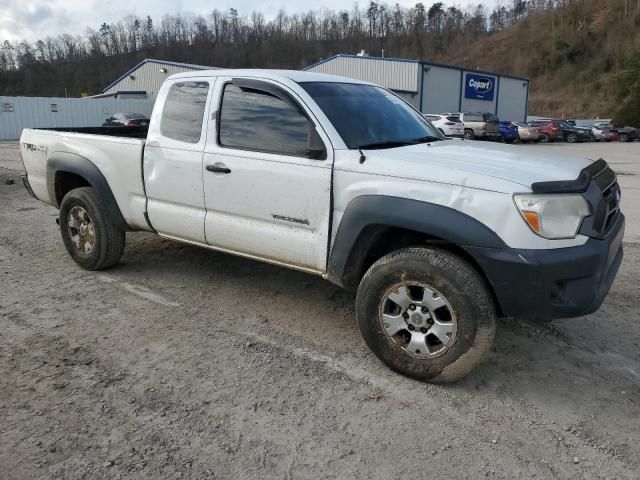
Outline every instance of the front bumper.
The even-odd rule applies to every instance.
[[[591,238],[583,245],[574,247],[547,250],[497,249],[474,247],[464,247],[479,264],[493,288],[501,313],[506,316],[519,316],[545,320],[574,317],[592,313],[599,309],[609,291],[622,261],[623,255],[622,241],[625,227],[624,215],[620,214],[616,223],[607,237],[602,240]]]

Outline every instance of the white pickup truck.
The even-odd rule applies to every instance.
[[[614,173],[603,160],[555,157],[545,148],[532,154],[516,147],[445,138],[420,113],[387,89],[352,79],[299,71],[221,70],[174,74],[162,85],[148,126],[24,130],[20,142],[25,186],[35,197],[59,209],[59,224],[64,243],[72,259],[85,269],[96,270],[116,265],[124,250],[126,231],[150,231],[164,237],[317,274],[342,287],[356,290],[356,317],[365,341],[375,354],[392,369],[415,378],[442,382],[460,379],[487,355],[494,339],[497,316],[528,316],[546,319],[584,315],[598,310],[621,264],[624,217],[619,208],[620,190]]]

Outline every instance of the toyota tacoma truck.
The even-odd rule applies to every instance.
[[[123,253],[126,232],[147,231],[166,238],[316,274],[341,287],[355,291],[356,319],[367,345],[388,367],[411,377],[437,382],[457,381],[486,357],[494,340],[497,317],[525,316],[546,319],[586,315],[599,309],[623,260],[622,242],[625,221],[619,207],[620,191],[615,174],[604,160],[558,157],[542,151],[533,153],[510,146],[444,138],[420,113],[389,90],[365,82],[310,72],[263,70],[219,70],[182,73],[169,77],[160,89],[148,127],[109,127],[23,130],[19,150],[25,168],[24,185],[36,198],[59,209],[58,221],[64,245],[72,259],[84,269],[97,270],[115,266]]]

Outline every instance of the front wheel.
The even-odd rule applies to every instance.
[[[550,137],[546,134],[542,134],[539,139],[539,142],[544,143],[549,143],[550,141]]]
[[[566,141],[569,143],[576,143],[578,139],[578,138],[577,134],[573,133],[569,133],[566,138]]]
[[[62,238],[68,253],[77,264],[88,270],[98,270],[107,268],[117,263],[123,254],[125,242],[125,232],[117,228],[110,220],[95,190],[89,187],[83,187],[72,190],[64,196],[60,206],[59,221]]]
[[[496,314],[491,296],[483,280],[474,268],[461,258],[445,250],[433,248],[405,248],[386,255],[371,266],[360,283],[356,298],[356,314],[360,330],[367,344],[377,357],[395,371],[414,378],[436,382],[452,382],[464,377],[486,357],[493,343],[496,327]]]
[[[473,130],[469,129],[465,129],[464,132],[464,138],[468,140],[473,140],[475,137]]]

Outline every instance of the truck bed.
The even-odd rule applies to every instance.
[[[71,156],[81,158],[94,164],[102,174],[111,188],[112,192],[126,222],[133,229],[148,229],[144,216],[146,199],[143,182],[142,163],[147,127],[83,127],[79,128],[24,129],[20,141],[20,151],[29,182],[34,193],[43,202],[56,206],[56,199],[51,197],[51,190],[47,184],[47,165],[50,159]]]

